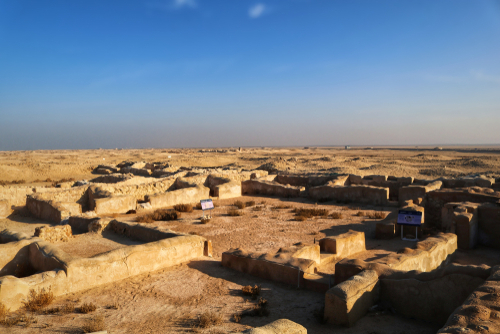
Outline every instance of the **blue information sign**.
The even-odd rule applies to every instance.
[[[420,226],[421,226],[422,222],[422,212],[417,211],[413,211],[399,210],[397,223],[401,225]]]

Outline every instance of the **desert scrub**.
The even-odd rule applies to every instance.
[[[328,210],[324,209],[316,209],[318,208],[311,209],[301,208],[297,208],[292,211],[296,214],[296,220],[303,221],[309,218],[310,218],[317,216],[328,216]]]
[[[204,218],[201,218],[200,222],[202,223],[200,224],[205,224],[209,223],[211,219],[206,217],[202,217]]]
[[[23,305],[26,310],[31,312],[35,312],[51,304],[54,300],[54,296],[51,290],[51,286],[47,291],[45,288],[35,290],[33,289],[30,290],[26,301],[22,301]]]
[[[369,213],[365,216],[371,219],[382,219],[386,218],[387,214],[383,212],[371,212],[373,213]]]
[[[239,210],[240,208],[240,210],[245,208],[246,207],[246,203],[244,203],[241,201],[237,201],[233,203],[233,206],[236,206]]]
[[[254,299],[256,299],[257,296],[260,295],[261,291],[261,286],[259,285],[254,285],[253,287],[249,285],[247,286],[242,287],[242,291],[243,295],[250,296]]]
[[[343,217],[342,213],[338,212],[334,212],[329,216],[333,219],[342,219]]]
[[[231,209],[227,211],[227,215],[230,216],[243,216],[244,214],[244,212],[240,210],[232,209]]]
[[[364,213],[361,211],[359,211],[354,215],[360,217],[364,216]]]
[[[199,316],[197,320],[197,327],[204,328],[208,328],[212,326],[220,325],[223,322],[222,317],[220,314],[213,312],[205,312]]]
[[[79,309],[80,312],[85,314],[93,312],[97,309],[97,306],[91,302],[89,303],[85,303],[80,306]]]
[[[82,331],[85,333],[92,333],[105,330],[105,326],[104,319],[103,315],[98,315],[93,317],[86,320],[84,325],[82,327]]]
[[[138,222],[145,223],[152,223],[155,221],[165,221],[176,220],[180,218],[181,217],[181,213],[177,211],[173,210],[159,209],[150,214],[143,215],[136,218],[137,223]]]
[[[193,208],[191,204],[179,204],[174,206],[174,210],[180,212],[192,212],[193,210]]]
[[[245,203],[247,207],[251,207],[256,205],[256,202],[254,201],[248,201]]]

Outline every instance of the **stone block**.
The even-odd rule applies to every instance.
[[[230,182],[215,186],[214,189],[214,197],[218,197],[219,199],[223,199],[241,197],[242,193],[241,182],[231,181]]]
[[[336,258],[345,258],[349,256],[366,250],[365,245],[365,236],[364,232],[359,232],[350,230],[349,232],[336,236],[328,237],[324,238],[319,241],[319,246],[321,251],[336,254]]]
[[[72,230],[70,225],[64,225],[60,226],[54,226],[52,227],[48,226],[44,226],[35,228],[35,232],[34,235],[45,241],[53,243],[61,241],[65,242],[69,241],[72,237]]]
[[[379,289],[380,289],[378,276],[376,272],[371,270],[366,270],[328,290],[325,296],[325,306],[324,317],[327,322],[337,325],[353,326],[357,320],[363,317],[379,298]]]
[[[196,203],[203,199],[208,199],[210,192],[210,188],[200,185],[196,186],[177,190],[169,191],[165,193],[161,193],[152,195],[147,195],[147,200],[150,202],[153,209],[169,207],[179,204]]]
[[[96,214],[100,215],[105,214],[122,213],[126,213],[130,210],[135,210],[137,206],[137,201],[135,197],[131,195],[123,195],[121,196],[115,196],[103,198],[99,198],[95,199],[95,210]]]

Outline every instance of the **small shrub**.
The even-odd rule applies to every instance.
[[[205,312],[198,317],[197,322],[197,326],[201,328],[208,328],[212,326],[219,325],[223,322],[221,315],[214,312]]]
[[[85,324],[82,327],[83,332],[86,333],[91,333],[105,330],[105,327],[104,318],[101,314],[86,320]]]
[[[2,320],[0,320],[0,324],[1,324],[7,327],[11,327],[23,322],[24,318],[25,317],[21,315],[17,315],[15,316],[10,318],[6,318]]]
[[[234,313],[232,317],[234,322],[236,323],[240,323],[242,317],[241,314],[237,313]]]
[[[247,207],[251,207],[256,205],[256,202],[254,201],[248,201],[245,203]]]
[[[202,217],[204,218],[201,218],[200,222],[202,223],[200,224],[205,224],[209,223],[211,219],[206,217]]]
[[[264,316],[268,316],[270,313],[268,309],[268,302],[265,298],[260,297],[258,302],[256,306],[255,304],[251,309],[246,311],[241,314],[242,316],[246,315],[254,317],[255,316],[261,317]]]
[[[165,221],[176,220],[180,218],[181,217],[181,213],[173,210],[159,209],[150,214],[144,215],[136,218],[137,223],[138,222],[145,223],[152,223],[155,221]]]
[[[306,218],[311,218],[317,216],[327,216],[329,212],[325,209],[319,209],[315,208],[311,209],[303,208],[297,208],[292,211],[297,215],[295,216],[302,216]]]
[[[30,325],[34,324],[38,323],[38,321],[33,314],[27,314],[22,317],[22,322],[24,322],[23,326],[26,328],[32,326]]]
[[[342,213],[338,212],[334,212],[331,214],[331,218],[336,219],[342,219],[343,217]]]
[[[289,209],[292,207],[290,205],[286,205],[280,204],[282,205],[277,205],[272,207],[271,209],[274,210]]]
[[[383,212],[375,212],[371,213],[368,213],[366,216],[371,219],[382,219],[386,218],[387,214]]]
[[[75,308],[74,306],[68,303],[68,304],[63,305],[60,309],[60,311],[62,314],[66,314],[73,313]]]
[[[227,213],[228,216],[243,216],[244,214],[244,212],[240,210],[230,209],[232,210],[228,210]]]
[[[120,304],[119,306],[118,302],[114,301],[114,302],[106,307],[108,309],[113,309],[117,310],[120,309]]]
[[[44,288],[36,290],[31,289],[28,296],[27,300],[22,302],[25,309],[32,312],[35,312],[51,304],[54,300],[54,296],[50,288],[47,290]]]
[[[359,217],[364,216],[364,213],[361,211],[359,211],[354,215]]]
[[[43,311],[43,314],[52,314],[59,313],[60,311],[60,307],[52,307],[54,308],[50,308]]]
[[[80,312],[85,314],[93,312],[97,309],[97,306],[91,302],[89,303],[85,303],[80,306],[79,309]]]
[[[179,212],[192,212],[193,210],[193,208],[191,204],[179,204],[174,206],[174,210],[175,210]]]
[[[250,286],[244,286],[242,289],[243,296],[244,295],[250,296],[254,299],[256,299],[257,296],[260,295],[261,291],[261,286],[259,285],[254,285],[253,287],[249,285]]]
[[[240,208],[240,210],[245,208],[246,206],[246,204],[241,201],[237,201],[232,204],[237,207],[239,210]]]
[[[302,216],[297,216],[294,218],[298,221],[304,221],[308,219],[308,217]]]
[[[264,206],[255,206],[253,209],[253,211],[262,211],[264,208]]]
[[[4,320],[7,315],[9,311],[9,309],[7,309],[7,308],[4,304],[0,302],[0,321]]]

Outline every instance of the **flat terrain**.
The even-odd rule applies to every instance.
[[[239,198],[217,201],[212,220],[207,224],[200,224],[201,210],[183,214],[179,221],[155,222],[149,225],[165,227],[178,232],[198,234],[213,241],[213,259],[203,258],[185,264],[120,281],[56,299],[54,306],[68,304],[77,307],[85,302],[92,302],[99,308],[91,314],[72,313],[66,314],[35,315],[37,322],[26,328],[20,325],[0,329],[9,333],[79,333],[84,320],[99,314],[103,316],[109,333],[218,333],[239,332],[247,328],[266,324],[276,319],[287,318],[305,326],[309,333],[374,334],[434,334],[441,326],[396,316],[390,312],[371,312],[352,328],[346,328],[320,324],[314,316],[314,311],[320,309],[324,301],[324,294],[264,280],[225,268],[220,265],[221,253],[232,248],[241,248],[251,252],[274,252],[299,242],[313,243],[325,236],[337,235],[352,230],[365,232],[367,251],[356,255],[360,259],[372,261],[406,247],[413,247],[413,242],[396,239],[386,241],[374,240],[375,219],[370,219],[365,215],[375,212],[389,213],[398,208],[366,206],[356,204],[316,203],[301,198],[290,200],[276,198],[243,196]],[[332,172],[366,175],[383,174],[431,179],[443,176],[453,177],[474,174],[500,177],[500,147],[457,147],[440,149],[416,147],[359,149],[321,148],[245,149],[241,152],[222,153],[163,149],[127,150],[0,152],[0,181],[42,185],[70,178],[77,180],[95,178],[91,171],[100,164],[115,164],[125,160],[156,162],[169,162],[172,166],[225,167],[253,169],[263,165],[295,173]],[[127,238],[79,234],[67,243],[56,243],[59,248],[74,256],[87,257],[135,243]],[[270,316],[264,317],[242,317],[240,324],[233,321],[233,314],[251,307],[256,302],[241,294],[242,285],[262,285],[261,296],[269,301]],[[472,252],[458,252],[454,262],[464,264],[500,264],[499,252],[486,248],[479,248]],[[13,216],[9,219],[0,219],[0,230],[7,228],[32,235],[36,227],[51,224],[31,217]],[[340,219],[318,217],[297,222],[293,208],[323,208],[343,215]],[[222,324],[205,330],[193,327],[198,315],[210,310],[222,316]],[[226,214],[236,200],[254,203],[243,209],[242,217],[231,217]],[[334,274],[334,264],[318,268],[321,274]],[[117,219],[135,221],[137,215],[119,215]]]

